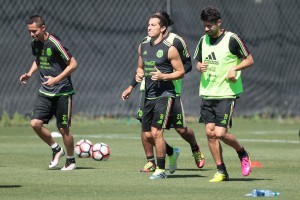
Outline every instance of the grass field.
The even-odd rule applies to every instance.
[[[134,120],[101,120],[97,121],[89,121],[73,122],[72,129],[76,141],[85,138],[90,140],[94,143],[99,142],[107,143],[111,149],[111,156],[108,161],[95,161],[90,158],[76,160],[78,169],[73,171],[47,170],[51,155],[51,151],[35,134],[30,127],[20,127],[0,128],[0,199],[61,199],[141,199],[145,200],[150,199],[203,199],[207,200],[218,199],[248,199],[252,197],[244,197],[245,194],[256,188],[269,189],[280,192],[280,196],[274,198],[291,200],[300,198],[300,146],[298,132],[300,128],[299,124],[291,122],[280,122],[273,120],[260,121],[240,119],[234,119],[234,127],[230,130],[239,140],[251,154],[252,161],[259,161],[264,168],[254,168],[249,177],[242,177],[240,170],[240,163],[234,150],[223,144],[223,149],[225,161],[230,178],[229,182],[213,183],[208,182],[216,171],[213,160],[208,148],[203,125],[196,123],[190,123],[196,134],[197,139],[206,158],[206,166],[200,170],[196,168],[189,146],[173,130],[165,132],[165,138],[170,144],[178,146],[181,150],[178,162],[178,170],[164,180],[149,180],[149,174],[138,172],[146,162],[140,140],[139,124]],[[51,131],[56,131],[52,123],[48,127]],[[65,157],[60,161],[59,166],[63,166]],[[57,138],[57,142],[63,145],[61,138]]]

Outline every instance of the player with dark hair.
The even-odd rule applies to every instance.
[[[55,116],[57,120],[57,127],[62,136],[67,153],[67,157],[65,165],[61,170],[72,170],[76,168],[74,154],[74,142],[72,134],[70,132],[72,104],[72,95],[75,93],[73,89],[71,78],[71,74],[77,67],[77,63],[75,59],[67,48],[63,46],[59,38],[47,32],[45,23],[41,16],[33,15],[27,22],[27,27],[30,34],[33,39],[32,44],[32,54],[36,57],[29,71],[20,76],[20,81],[22,84],[26,84],[33,74],[38,71],[40,72],[41,87],[40,88],[36,103],[35,102],[31,118],[31,126],[38,136],[47,144],[52,148],[52,159],[49,165],[49,169],[55,168],[58,164],[59,159],[65,154],[64,150],[59,144],[55,142],[49,130],[45,128],[43,124],[47,124],[52,117]]]
[[[195,162],[198,168],[202,168],[205,162],[204,156],[200,151],[199,145],[197,143],[195,138],[194,131],[186,126],[184,110],[183,109],[181,99],[181,90],[182,80],[174,80],[173,82],[175,87],[176,95],[171,112],[171,115],[168,128],[173,127],[181,136],[185,140],[190,144],[193,156],[194,156]],[[182,62],[184,66],[185,73],[191,72],[192,67],[191,58],[186,44],[183,38],[177,35],[166,30],[163,38],[167,41],[177,49],[180,55]],[[155,170],[156,163],[155,162],[153,147],[154,145],[151,135],[148,135],[144,132],[142,132],[141,137],[147,160],[147,163],[141,171],[144,172],[150,172]],[[180,150],[176,147],[171,147],[166,141],[166,152],[169,157],[169,172],[174,173],[176,169],[176,164],[179,153]],[[141,120],[143,112],[144,101],[144,82],[142,82],[140,87],[141,93],[140,106],[139,106],[137,119]],[[137,84],[134,78],[131,84],[123,91],[122,96],[123,100],[127,99],[131,93],[133,89]],[[160,15],[165,22],[170,26],[175,23],[165,11],[159,11],[154,14]],[[146,37],[144,41],[150,40],[150,37]]]
[[[148,35],[151,39],[143,42],[139,45],[138,52],[139,57],[138,60],[138,66],[136,76],[136,81],[140,82],[145,78],[145,104],[143,109],[142,124],[142,131],[151,136],[155,145],[157,165],[155,171],[149,179],[162,179],[167,177],[165,171],[165,162],[166,148],[165,141],[163,136],[164,130],[167,126],[174,99],[176,94],[174,85],[172,81],[184,77],[184,68],[177,49],[164,39],[164,35],[167,30],[168,24],[161,15],[157,14],[150,15],[148,26]]]
[[[241,38],[235,34],[221,28],[222,19],[218,9],[211,7],[207,7],[201,11],[201,20],[206,34],[202,36],[197,46],[194,57],[198,62],[196,66],[197,70],[201,72],[200,95],[202,98],[200,117],[199,121],[205,123],[205,128],[208,141],[208,145],[217,167],[217,172],[209,182],[219,182],[228,180],[229,178],[224,162],[220,140],[231,147],[235,149],[240,160],[243,176],[248,176],[251,171],[251,163],[249,155],[244,148],[233,135],[228,132],[228,126],[231,127],[233,109],[237,98],[243,92],[243,88],[241,76],[241,70],[250,67],[254,62],[252,57]]]

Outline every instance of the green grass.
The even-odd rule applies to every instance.
[[[229,131],[234,134],[250,153],[253,161],[258,161],[265,167],[261,168],[254,168],[250,176],[246,177],[241,176],[239,160],[234,150],[223,144],[224,158],[231,181],[219,183],[208,183],[216,171],[214,163],[208,148],[203,124],[190,123],[196,134],[197,139],[206,158],[206,166],[200,170],[196,168],[189,146],[172,130],[166,131],[165,138],[170,144],[178,146],[181,150],[178,162],[178,170],[164,180],[149,180],[149,173],[140,173],[139,171],[146,161],[140,139],[140,125],[134,120],[108,120],[102,119],[97,121],[73,121],[72,130],[76,141],[85,138],[90,140],[94,143],[99,142],[107,143],[111,149],[111,156],[108,161],[95,161],[90,158],[76,160],[78,169],[73,171],[47,170],[50,159],[51,151],[34,133],[30,127],[18,127],[0,128],[0,199],[117,199],[143,200],[152,199],[203,199],[207,200],[214,199],[250,199],[245,194],[256,188],[269,189],[282,193],[276,199],[299,199],[300,147],[298,131],[299,124],[291,122],[278,122],[274,120],[254,121],[256,120],[234,119],[234,128]],[[48,127],[52,131],[57,131],[52,122]],[[56,141],[63,145],[61,138]],[[62,167],[64,159],[58,165]]]

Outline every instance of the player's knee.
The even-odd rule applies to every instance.
[[[188,131],[186,127],[184,128],[177,128],[175,129],[177,133],[181,135],[182,136],[188,133],[186,132]]]
[[[33,129],[41,129],[43,124],[40,120],[32,119],[34,120],[31,120],[30,124]]]
[[[58,128],[59,132],[64,135],[69,135],[69,128],[60,128],[62,127]]]

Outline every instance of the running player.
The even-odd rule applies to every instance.
[[[158,14],[154,14],[150,16],[148,26],[148,36],[152,38],[141,43],[138,50],[139,55],[137,72],[136,75],[136,81],[141,82],[145,77],[145,104],[143,109],[142,124],[142,131],[146,134],[151,135],[155,145],[157,165],[156,169],[150,179],[159,179],[166,178],[165,169],[165,161],[166,147],[163,135],[164,129],[167,128],[167,125],[175,96],[175,89],[172,81],[178,79],[183,78],[184,74],[184,68],[177,49],[168,43],[163,37],[167,29],[168,24],[165,18]]]
[[[72,100],[72,96],[74,92],[71,80],[71,74],[77,67],[77,63],[75,59],[67,48],[63,46],[59,38],[47,32],[45,23],[41,16],[35,15],[30,17],[27,23],[27,27],[30,34],[33,39],[32,46],[32,54],[36,57],[29,71],[20,76],[20,82],[25,85],[27,81],[33,74],[38,71],[40,72],[41,87],[40,88],[36,103],[35,102],[31,118],[31,126],[38,136],[47,144],[52,148],[52,159],[49,165],[49,169],[55,168],[58,164],[59,159],[65,154],[64,149],[57,143],[56,143],[51,135],[49,130],[44,127],[43,124],[47,124],[52,117],[55,116],[57,120],[57,127],[62,136],[67,152],[67,157],[65,165],[61,170],[71,170],[76,169],[74,153],[74,142],[72,134],[70,133]]]
[[[199,145],[197,143],[195,138],[194,131],[186,126],[184,111],[182,105],[180,94],[181,94],[181,89],[182,79],[173,81],[175,87],[176,95],[171,113],[170,123],[168,129],[171,126],[175,128],[175,129],[181,136],[185,140],[190,144],[193,156],[194,156],[195,162],[198,168],[202,168],[205,162],[204,156],[200,151]],[[185,73],[191,72],[192,67],[191,58],[186,44],[182,37],[178,36],[177,34],[171,33],[167,30],[164,35],[164,38],[172,45],[177,49],[179,53],[184,66]],[[147,163],[141,171],[144,172],[150,172],[155,170],[155,161],[153,149],[153,142],[151,139],[151,135],[146,135],[143,131],[141,135],[143,145],[147,159]],[[174,173],[177,166],[176,162],[179,154],[179,149],[175,147],[173,149],[166,141],[166,151],[169,158],[169,172]],[[144,96],[144,82],[142,82],[140,88],[141,94],[140,105],[138,110],[137,119],[141,120],[143,112]],[[133,89],[138,83],[134,79],[130,85],[123,91],[122,96],[123,100],[127,99],[131,93]],[[175,23],[165,11],[160,11],[155,13],[163,16],[166,20],[169,26]],[[150,37],[146,37],[144,41],[152,39]]]
[[[247,152],[244,148],[233,135],[229,133],[227,127],[231,127],[232,114],[234,105],[237,98],[243,91],[243,87],[241,77],[241,70],[251,66],[254,62],[252,57],[240,37],[233,33],[225,30],[220,27],[222,22],[220,13],[218,9],[211,7],[207,7],[201,11],[201,20],[206,34],[202,36],[197,46],[194,57],[198,62],[196,66],[197,70],[201,72],[200,93],[202,99],[200,117],[200,122],[204,122],[208,141],[208,145],[217,167],[217,172],[209,182],[219,182],[228,180],[229,178],[224,162],[220,140],[236,150],[240,160],[243,176],[248,176],[251,171],[251,167],[250,158]]]

